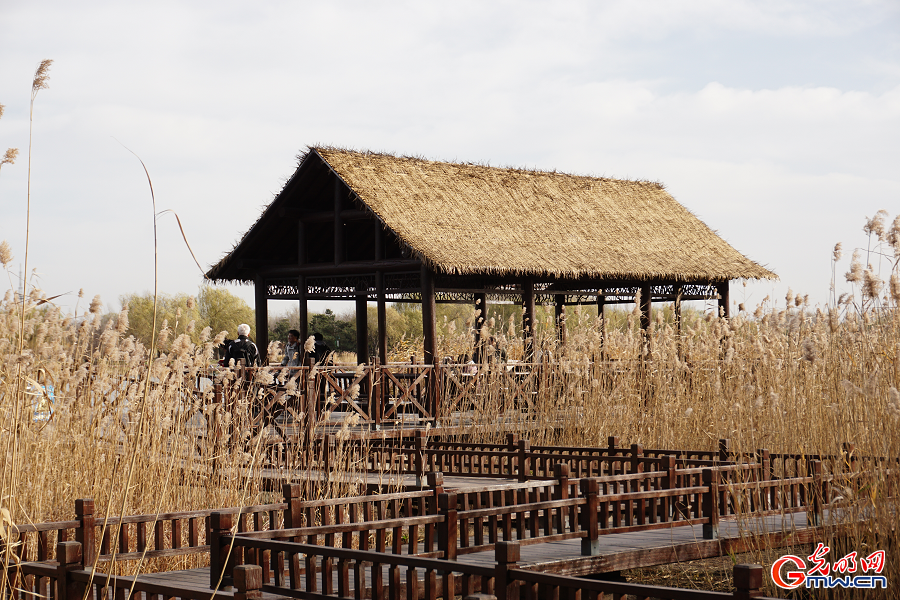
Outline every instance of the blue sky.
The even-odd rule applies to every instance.
[[[231,248],[293,171],[296,155],[310,144],[327,144],[428,157],[662,181],[671,193],[740,251],[777,272],[782,281],[738,287],[733,297],[752,305],[770,293],[782,301],[788,286],[823,304],[828,299],[831,247],[841,240],[847,249],[865,244],[864,219],[884,207],[893,218],[900,210],[900,6],[895,2],[722,2],[709,0],[626,2],[155,2],[0,2],[0,101],[7,109],[0,123],[0,149],[19,147],[20,161],[0,169],[0,238],[9,242],[16,257],[14,276],[24,255],[29,93],[33,69],[42,58],[54,59],[49,88],[40,92],[35,105],[30,256],[40,287],[72,308],[79,288],[117,308],[119,295],[153,288],[152,212],[144,171],[122,143],[142,157],[153,179],[158,210],[175,209],[204,269]],[[160,288],[166,292],[195,292],[201,280],[170,214],[159,219]],[[252,288],[235,288],[252,303]]]

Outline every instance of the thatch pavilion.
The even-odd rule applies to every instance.
[[[554,304],[561,319],[567,304],[596,304],[601,315],[606,304],[633,302],[639,293],[644,329],[649,326],[651,301],[674,302],[677,314],[683,300],[718,298],[720,309],[727,317],[729,309],[729,279],[776,278],[773,273],[742,255],[669,195],[661,184],[444,162],[315,146],[301,156],[296,171],[237,245],[206,274],[212,280],[255,284],[257,342],[263,354],[267,346],[267,299],[299,300],[301,335],[307,337],[307,300],[356,300],[358,361],[368,363],[366,302],[377,302],[379,355],[386,357],[386,303],[390,301],[422,302],[426,364],[436,360],[435,303],[469,303],[484,310],[491,301],[515,301],[523,307],[525,337],[529,340],[536,304]]]

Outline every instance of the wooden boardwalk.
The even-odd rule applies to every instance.
[[[718,557],[747,551],[761,547],[775,547],[814,543],[821,534],[822,527],[808,527],[804,512],[782,515],[772,515],[738,520],[733,518],[722,519],[719,523],[719,539],[703,540],[702,526],[678,525],[669,528],[603,535],[600,539],[600,553],[596,556],[581,556],[580,538],[522,546],[518,568],[569,576],[583,576],[614,572],[629,569]],[[160,583],[198,592],[209,592],[209,567],[195,569],[142,575],[141,579],[149,583]],[[490,568],[496,566],[494,551],[486,551],[460,555],[457,562]],[[263,599],[270,600],[285,597],[264,592]],[[406,569],[402,567],[400,580],[405,587],[407,580]],[[365,586],[371,585],[371,574],[367,569]],[[299,587],[305,587],[305,574],[302,574]],[[335,571],[334,590],[338,585]],[[473,581],[476,591],[480,582]],[[421,582],[422,574],[420,569],[418,575]],[[387,565],[383,568],[387,576]]]

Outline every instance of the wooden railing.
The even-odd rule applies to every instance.
[[[556,465],[567,464],[574,477],[598,477],[641,472],[658,469],[671,458],[682,468],[694,467],[698,468],[722,465],[736,464],[728,458],[720,460],[720,453],[689,450],[645,450],[638,443],[627,447],[618,446],[618,438],[610,436],[608,448],[595,448],[548,446],[532,447],[528,441],[520,439],[514,434],[509,434],[506,444],[479,443],[460,441],[444,441],[426,434],[424,430],[416,430],[413,436],[365,442],[366,470],[373,472],[391,472],[417,475],[421,478],[427,472],[441,472],[448,476],[507,478],[522,481],[530,479],[553,479]],[[719,441],[727,448],[727,440]]]
[[[23,563],[11,568],[9,584],[16,598],[31,595],[62,600],[80,600],[86,596],[106,600],[128,597],[134,591],[149,599],[174,598],[186,600],[206,600],[213,597],[247,600],[260,598],[262,593],[304,598],[351,597],[378,600],[423,600],[449,599],[481,592],[500,600],[545,597],[600,597],[607,593],[616,596],[632,595],[639,598],[722,600],[729,598],[760,598],[764,572],[760,565],[735,565],[734,570],[734,590],[733,594],[594,580],[549,574],[519,568],[520,546],[518,542],[500,542],[494,552],[494,566],[477,566],[448,560],[297,543],[221,534],[216,543],[221,553],[211,557],[211,571],[220,574],[209,589],[191,589],[176,583],[149,581],[144,578],[92,573],[82,562],[81,544],[73,541],[59,543],[56,550],[59,563]],[[273,557],[275,562],[291,566],[274,580],[263,579],[264,566],[259,564],[234,565],[231,558],[237,554],[236,548],[255,558]],[[235,592],[226,591],[226,586],[234,586]]]
[[[416,524],[420,528],[369,527],[370,537],[354,524],[437,515],[439,497],[444,491],[444,468],[452,475],[486,476],[526,481],[453,490],[462,533],[458,543],[461,549],[488,547],[498,542],[565,535],[595,538],[603,533],[671,526],[680,522],[703,525],[706,538],[716,537],[718,519],[806,511],[810,524],[822,524],[825,509],[843,496],[865,488],[874,470],[859,470],[860,462],[811,460],[788,455],[791,476],[779,478],[769,451],[761,450],[753,456],[761,460],[739,464],[697,457],[688,450],[666,456],[656,449],[647,457],[638,445],[619,447],[614,444],[598,450],[544,447],[533,453],[526,441],[511,437],[504,445],[432,441],[419,434],[414,439],[374,445],[368,452],[373,465],[421,475],[417,491],[312,501],[300,500],[303,490],[299,484],[285,485],[283,503],[221,509],[235,516],[240,533],[352,524],[360,545],[379,538],[419,540],[420,531],[433,541],[435,522]],[[26,561],[51,561],[56,543],[75,540],[83,544],[86,564],[200,554],[207,552],[211,509],[170,513],[104,517],[95,514],[92,500],[75,501],[75,520],[13,526],[10,539],[17,556]],[[580,486],[593,480],[598,500],[596,534],[582,524],[583,501],[592,493]],[[325,530],[303,532],[311,544],[324,540]],[[427,549],[405,550],[413,554],[447,551],[427,545]],[[321,468],[329,470],[328,453],[324,452]]]
[[[640,598],[719,600],[727,598],[762,598],[763,568],[758,565],[735,565],[734,570],[735,590],[732,594],[603,581],[538,572],[520,568],[520,542],[499,542],[494,551],[494,567],[468,564],[451,560],[382,553],[350,548],[337,548],[270,540],[263,540],[223,534],[220,538],[220,555],[212,560],[211,569],[222,574],[215,579],[225,585],[236,585],[241,595],[253,591],[283,596],[310,598],[341,597],[370,598],[374,600],[430,600],[466,597],[478,592],[493,600],[514,600],[543,597],[600,597],[608,593],[620,598],[630,594]],[[251,556],[271,555],[277,562],[290,565],[289,573],[269,583],[264,577],[265,566],[257,564],[233,565],[229,559],[238,547]]]
[[[732,464],[683,468],[675,455],[649,459],[665,468],[596,477],[571,478],[568,463],[556,462],[553,480],[539,480],[445,490],[442,473],[429,473],[427,487],[416,491],[323,500],[302,500],[299,484],[284,485],[284,503],[209,511],[196,511],[108,518],[104,529],[94,516],[91,500],[76,501],[77,520],[19,527],[20,555],[39,559],[9,566],[7,579],[26,592],[56,598],[75,598],[91,585],[98,597],[131,588],[152,595],[198,599],[201,595],[126,577],[88,576],[92,565],[119,560],[208,553],[212,564],[210,586],[235,585],[275,593],[289,590],[345,596],[360,585],[370,586],[372,597],[416,598],[420,591],[427,597],[487,590],[501,597],[504,589],[531,594],[537,584],[553,589],[597,592],[598,581],[587,585],[569,578],[516,572],[519,546],[580,538],[580,555],[598,555],[603,535],[689,524],[702,526],[704,539],[716,539],[721,519],[805,511],[810,525],[823,525],[825,512],[836,501],[835,486],[862,488],[871,472],[825,473],[821,461],[810,461],[811,477],[773,478],[766,463]],[[495,568],[471,567],[454,561],[459,555],[494,551],[498,559]],[[258,587],[252,587],[248,569],[234,569],[245,563],[259,566]],[[49,549],[55,535],[55,563]],[[495,578],[503,571],[503,585]],[[625,588],[604,588],[616,593]]]

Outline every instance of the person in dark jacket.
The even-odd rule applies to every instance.
[[[324,338],[322,334],[316,331],[313,335],[315,341],[312,356],[318,365],[324,363],[332,351],[328,345],[324,342]]]
[[[238,338],[231,343],[226,350],[225,356],[223,361],[225,366],[235,366],[240,360],[244,360],[245,366],[252,367],[260,366],[260,356],[256,345],[249,339],[250,327],[246,324],[242,324],[238,326]]]

